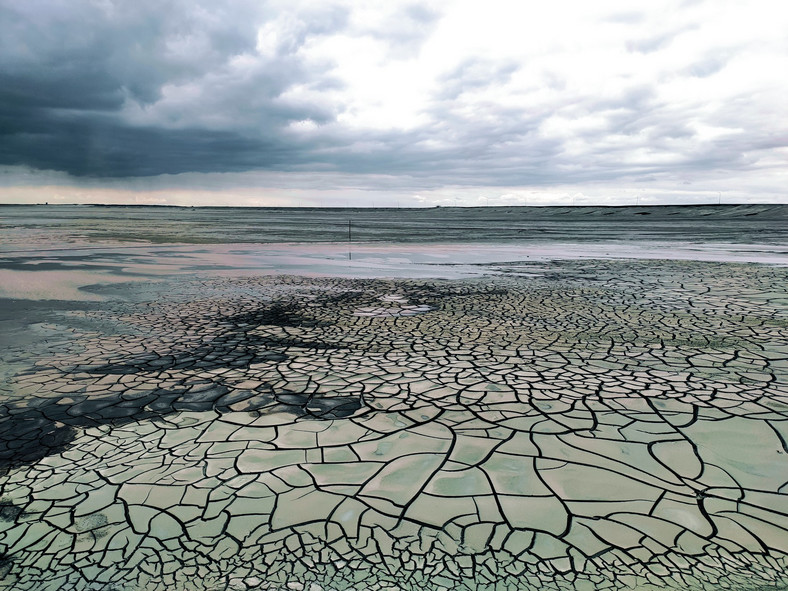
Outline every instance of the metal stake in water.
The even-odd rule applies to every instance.
[[[351,246],[352,236],[352,220],[348,219],[348,260],[352,260]]]

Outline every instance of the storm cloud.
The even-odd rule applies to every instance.
[[[747,3],[668,1],[636,8],[624,1],[533,3],[447,1],[431,3],[196,1],[0,0],[0,165],[60,173],[87,182],[190,173],[283,173],[296,179],[329,173],[368,186],[383,174],[389,184],[428,189],[446,187],[547,187],[558,184],[663,182],[690,184],[715,176],[770,175],[784,165],[788,136],[786,90],[788,10],[766,0]]]

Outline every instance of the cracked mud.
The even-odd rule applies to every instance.
[[[111,304],[83,313],[88,319],[0,389],[0,588],[19,590],[92,589],[405,589],[409,590],[780,589],[788,588],[788,270],[754,265],[677,262],[566,262],[499,266],[496,277],[453,281],[317,279],[282,277],[207,280],[146,303]],[[115,331],[88,330],[90,317]]]

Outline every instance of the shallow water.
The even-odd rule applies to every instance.
[[[350,223],[351,241],[413,243],[438,242],[541,242],[672,241],[705,243],[714,242],[784,244],[785,225],[788,220],[788,206],[773,205],[626,207],[525,207],[386,209],[359,208],[343,209],[119,207],[85,206],[7,206],[0,206],[0,226],[3,249],[28,246],[31,241],[41,245],[71,245],[85,242],[94,243],[139,242],[144,243],[212,243],[347,242]]]

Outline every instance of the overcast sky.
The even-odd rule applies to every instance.
[[[0,0],[0,202],[139,202],[216,205],[399,205],[474,204],[788,202],[788,3],[777,0],[603,0],[398,2],[308,1]]]

